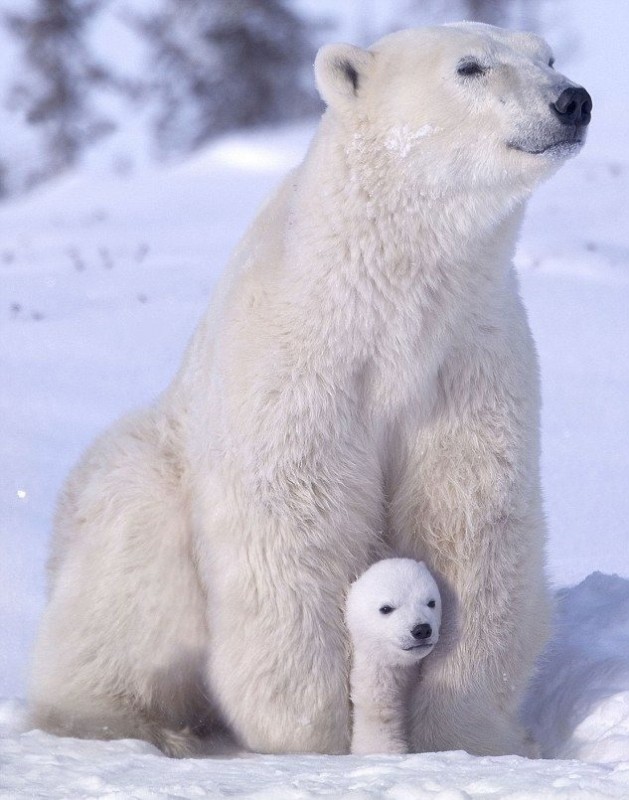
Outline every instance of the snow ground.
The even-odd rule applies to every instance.
[[[558,591],[556,636],[543,661],[523,712],[549,760],[474,758],[460,752],[401,757],[253,757],[231,760],[167,760],[143,742],[81,742],[23,730],[23,701],[11,698],[0,703],[0,798],[37,797],[128,798],[261,797],[442,798],[629,797],[629,549],[627,545],[629,445],[629,229],[625,212],[629,195],[628,118],[613,113],[619,102],[629,109],[626,85],[609,87],[606,77],[624,65],[620,24],[607,30],[585,2],[574,5],[593,51],[601,53],[604,69],[583,52],[574,78],[583,81],[595,98],[593,130],[584,152],[538,192],[530,206],[517,257],[525,300],[540,353],[543,387],[543,480],[549,524],[548,570]],[[44,600],[43,570],[54,498],[67,471],[94,436],[125,411],[150,401],[167,385],[229,251],[270,189],[303,153],[312,130],[307,126],[227,137],[186,163],[165,169],[142,167],[126,177],[111,176],[94,156],[80,172],[0,209],[0,434],[0,564],[0,697],[24,698],[29,648]]]

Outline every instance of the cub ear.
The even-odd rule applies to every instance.
[[[373,53],[352,45],[339,43],[326,45],[319,50],[316,57],[314,66],[316,83],[320,96],[327,105],[333,108],[345,107],[353,102],[358,95],[365,79],[370,71],[374,57]]]

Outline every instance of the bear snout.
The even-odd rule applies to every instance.
[[[590,94],[583,87],[573,86],[564,89],[550,106],[551,110],[561,123],[567,125],[574,125],[578,127],[583,127],[588,125],[591,119],[592,101]]]
[[[421,641],[428,639],[432,634],[432,627],[427,623],[417,624],[411,631],[411,634],[414,639]]]

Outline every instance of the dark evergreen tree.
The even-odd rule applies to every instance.
[[[538,12],[536,0],[463,0],[463,7],[467,19],[474,20],[498,26],[523,26],[531,30],[536,27],[536,20]]]
[[[307,36],[305,24],[280,0],[163,0],[159,13],[136,22],[150,43],[152,73],[155,77],[150,88],[158,103],[155,125],[157,142],[162,152],[185,152],[195,148],[213,136],[230,129],[298,117],[319,108],[313,88],[312,69],[314,49]]]
[[[528,30],[536,30],[539,26],[539,13],[538,0],[411,0],[408,9],[412,17],[412,24],[422,25],[427,18],[430,22],[458,19],[481,22],[498,26],[520,28]]]
[[[505,25],[510,11],[509,7],[513,4],[512,0],[503,0],[497,3],[493,0],[464,0],[463,5],[465,19],[478,21],[494,25]]]
[[[91,100],[91,88],[107,81],[107,74],[104,68],[93,60],[85,41],[86,28],[103,5],[102,0],[35,0],[29,12],[9,14],[4,21],[22,42],[24,53],[24,75],[12,89],[11,100],[13,107],[23,110],[27,121],[42,130],[44,153],[41,164],[28,180],[33,183],[74,163],[82,150],[112,128],[111,124],[94,110]]]

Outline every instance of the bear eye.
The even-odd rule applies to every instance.
[[[386,615],[391,614],[394,610],[394,608],[388,605],[383,605],[379,610],[381,614]]]
[[[553,68],[555,63],[555,59],[552,57],[551,57],[548,62],[548,66],[551,68]]]
[[[460,62],[457,68],[457,74],[468,77],[471,76],[479,76],[484,74],[486,70],[477,60],[465,60]]]
[[[434,600],[430,600],[427,605],[431,609],[436,607],[436,601]]]

